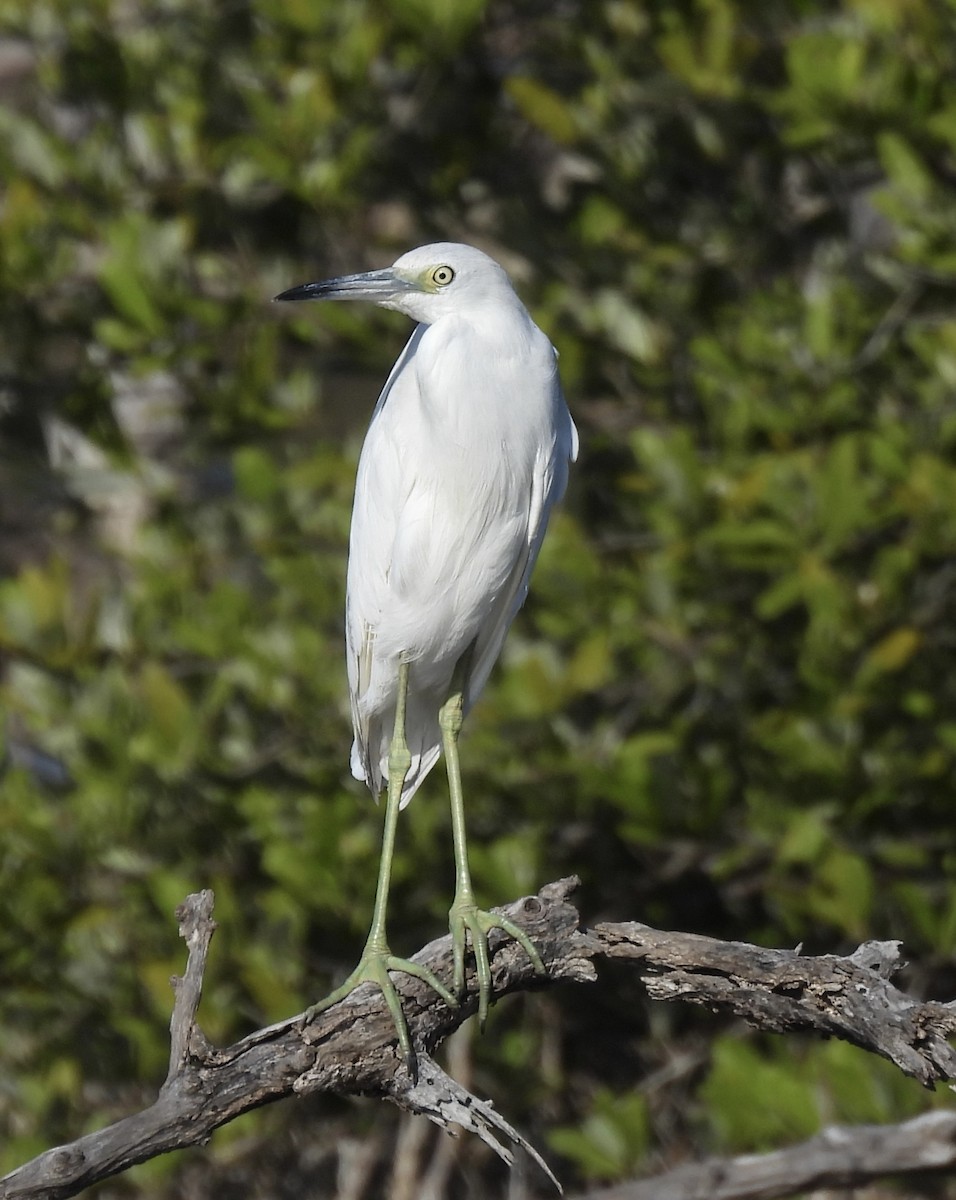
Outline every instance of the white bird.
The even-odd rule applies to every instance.
[[[457,742],[462,721],[487,680],[513,618],[523,602],[552,508],[565,490],[570,462],[577,456],[577,433],[559,385],[556,351],[519,300],[505,271],[485,253],[464,244],[438,243],[411,250],[390,268],[303,285],[284,292],[276,299],[369,300],[418,321],[379,396],[360,457],[351,526],[346,613],[347,662],[354,736],[350,766],[376,797],[387,783],[385,828],[372,926],[360,963],[344,984],[308,1011],[311,1019],[368,979],[378,983],[391,1010],[406,1063],[414,1073],[415,1058],[401,1005],[387,971],[400,970],[425,979],[453,1007],[464,990],[466,940],[470,934],[479,985],[479,1022],[486,1020],[491,991],[487,932],[498,926],[520,942],[540,973],[545,967],[527,935],[506,917],[477,908],[469,871]],[[456,865],[456,893],[448,916],[454,951],[453,994],[423,967],[391,955],[384,928],[397,814],[410,800],[444,749],[448,771]]]

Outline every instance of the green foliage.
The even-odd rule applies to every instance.
[[[844,1124],[861,1123],[885,1123],[918,1113],[926,1102],[918,1084],[903,1078],[895,1068],[844,1043],[831,1042],[794,1053],[778,1045],[756,1045],[725,1037],[715,1044],[711,1069],[698,1094],[714,1127],[715,1144],[725,1152],[748,1152],[765,1150],[812,1136],[824,1122]]]
[[[953,41],[944,8],[921,0],[621,2],[515,7],[496,1],[253,0],[250,4],[9,0],[0,59],[0,630],[0,891],[2,1169],[90,1124],[128,1112],[163,1076],[170,975],[182,967],[171,911],[189,889],[214,887],[219,923],[202,1010],[204,1029],[219,1042],[302,1007],[352,964],[370,909],[381,816],[348,777],[349,728],[340,642],[349,506],[358,438],[406,329],[394,315],[335,307],[283,311],[269,297],[300,280],[380,264],[424,240],[461,236],[499,253],[556,346],[583,447],[566,506],[554,519],[526,606],[463,742],[477,888],[493,904],[571,870],[583,875],[586,911],[832,951],[869,936],[902,938],[928,992],[948,996],[956,937],[952,787],[956,754],[956,659],[952,634],[956,547],[956,377]],[[573,1175],[610,1180],[635,1172],[665,1137],[700,1152],[790,1140],[828,1120],[893,1120],[925,1102],[887,1068],[838,1045],[790,1050],[723,1036],[704,1074],[637,1093],[640,1080],[714,1033],[709,1015],[653,1016],[653,1037],[607,994],[555,1032],[553,1013],[497,1014],[481,1051],[482,1084],[494,1096],[507,1080],[511,1120],[542,1121]],[[402,821],[391,934],[400,953],[442,928],[452,880],[443,783],[437,771]],[[171,1161],[141,1183],[157,1196]],[[615,1030],[614,1053],[598,1054],[604,1027]]]
[[[636,1094],[616,1096],[605,1089],[599,1089],[594,1096],[589,1115],[580,1127],[555,1128],[549,1139],[554,1150],[577,1164],[587,1178],[598,1180],[624,1178],[634,1174],[647,1148],[649,1129],[647,1106],[643,1098]]]

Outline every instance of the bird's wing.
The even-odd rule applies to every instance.
[[[555,374],[553,404],[557,416],[554,442],[538,449],[532,475],[527,538],[513,568],[479,637],[466,691],[465,706],[467,711],[481,692],[499,655],[511,623],[527,597],[531,575],[544,538],[551,510],[561,499],[566,488],[570,464],[576,460],[579,446],[577,429],[566,406],[559,380]]]
[[[391,392],[395,382],[405,369],[407,364],[414,355],[420,342],[428,327],[422,324],[417,324],[394,364],[387,378],[374,408],[370,424],[375,420],[384,406]]]
[[[378,758],[379,733],[371,730],[369,713],[359,703],[371,684],[374,650],[374,631],[355,603],[353,576],[362,577],[361,569],[356,570],[354,547],[365,542],[365,530],[374,525],[376,539],[388,544],[392,539],[398,512],[397,507],[383,506],[372,513],[365,506],[369,496],[361,469],[357,478],[352,520],[352,551],[350,555],[349,587],[346,599],[346,626],[347,664],[350,704],[354,735],[350,766],[354,777],[367,782],[375,796],[381,791],[382,781]],[[369,427],[370,435],[380,417],[395,384],[413,357],[427,326],[417,325],[387,377],[374,409]]]

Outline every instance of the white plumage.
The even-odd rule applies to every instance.
[[[375,408],[359,462],[351,529],[346,626],[348,670],[355,739],[351,758],[353,773],[377,795],[383,787],[394,718],[399,656],[410,662],[406,738],[413,759],[401,796],[406,805],[440,754],[439,709],[447,698],[455,665],[471,644],[476,643],[465,693],[466,712],[483,688],[515,614],[523,601],[552,506],[564,493],[570,461],[576,456],[577,434],[560,389],[554,349],[523,306],[504,271],[484,253],[464,245],[440,243],[414,250],[396,261],[393,272],[413,279],[439,264],[452,269],[455,278],[441,293],[404,292],[386,302],[419,322],[389,377]]]

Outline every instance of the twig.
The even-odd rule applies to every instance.
[[[210,889],[191,895],[176,910],[180,935],[186,942],[188,950],[187,966],[183,977],[173,976],[171,982],[176,996],[170,1024],[170,1056],[166,1087],[184,1070],[190,1055],[191,1045],[203,1057],[210,1048],[196,1022],[210,940],[217,927],[212,917],[214,894]]]
[[[563,1190],[558,1180],[532,1145],[494,1109],[491,1102],[479,1100],[453,1080],[420,1050],[418,1077],[411,1087],[392,1096],[395,1102],[408,1111],[424,1115],[440,1126],[450,1130],[455,1127],[476,1134],[509,1166],[514,1166],[514,1155],[509,1147],[508,1142],[523,1150],[545,1174],[560,1194]]]

